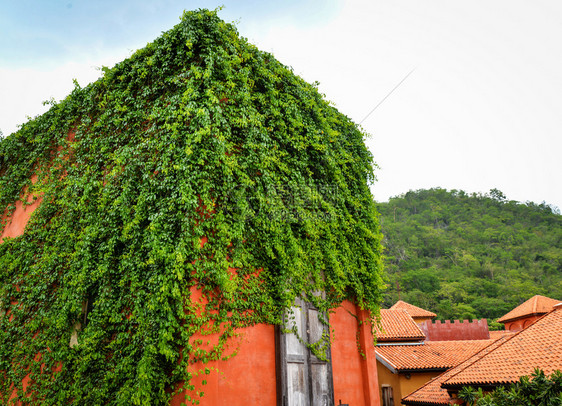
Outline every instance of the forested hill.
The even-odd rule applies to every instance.
[[[433,189],[412,191],[378,205],[386,250],[387,289],[384,306],[389,306],[399,299],[435,312],[440,319],[486,318],[494,320],[537,293],[562,300],[562,217],[557,209],[546,204],[522,203],[507,200],[499,190],[493,188],[488,195],[472,194],[454,190]]]

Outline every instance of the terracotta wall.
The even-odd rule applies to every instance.
[[[9,217],[7,215],[7,208],[2,212],[1,221],[3,222],[7,220],[7,224],[2,231],[0,235],[0,244],[7,237],[14,238],[22,235],[33,211],[39,206],[42,200],[42,196],[26,195],[28,190],[24,189],[20,196],[20,200],[15,202],[15,209]],[[72,142],[75,138],[75,133],[71,130],[67,136],[67,140]],[[34,173],[31,177],[31,181],[34,185],[37,180],[37,176]],[[61,151],[63,147],[58,147],[56,150]],[[27,204],[22,203],[25,197]]]
[[[505,323],[505,329],[509,331],[513,331],[516,332],[524,329],[534,322],[536,320],[542,317],[542,315],[533,315],[527,317],[516,320],[512,322]]]
[[[485,318],[480,320],[474,320],[471,322],[467,320],[462,321],[456,320],[452,322],[449,320],[442,322],[438,320],[434,322],[428,321],[424,322],[418,325],[425,335],[427,341],[439,341],[462,340],[471,340],[490,339],[487,321]]]
[[[33,195],[28,195],[26,201],[31,204],[27,205],[24,205],[23,201],[19,199],[15,204],[15,209],[9,218],[7,216],[7,210],[4,210],[1,218],[2,222],[7,221],[7,223],[0,235],[0,244],[7,237],[14,238],[23,234],[26,225],[31,215],[41,202],[41,197],[35,199]],[[26,193],[26,190],[23,190],[21,197],[23,199]],[[35,182],[36,176],[32,177],[32,182]]]

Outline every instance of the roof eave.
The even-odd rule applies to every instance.
[[[412,368],[399,368],[392,364],[392,362],[380,354],[375,351],[376,359],[394,374],[412,373],[429,372],[443,372],[451,368],[451,366],[432,367]]]
[[[423,343],[425,339],[425,335],[424,337],[419,336],[417,337],[404,337],[382,338],[377,338],[377,344],[379,343],[384,344],[388,343],[392,343],[396,342],[401,344],[399,345],[403,345],[406,343],[411,342],[416,344],[421,343]]]
[[[376,360],[380,362],[382,364],[394,374],[396,374],[398,373],[396,369],[391,363],[391,362],[381,355],[375,352]]]
[[[500,323],[504,324],[512,322],[530,317],[537,316],[542,316],[549,312],[538,312],[536,313],[531,313],[526,315],[520,316],[503,320],[501,318],[497,320]]]
[[[417,400],[413,400],[401,399],[401,403],[404,405],[409,406],[434,406],[449,405],[449,402],[426,401]]]
[[[511,385],[518,381],[511,381],[507,382],[503,382],[467,382],[451,384],[446,383],[442,383],[441,388],[448,390],[459,390],[466,386],[479,387],[483,388],[484,390],[488,389],[492,390],[500,386],[504,386]]]
[[[410,373],[431,372],[442,372],[446,371],[452,367],[450,366],[444,366],[442,367],[433,367],[423,368],[425,367],[420,368],[416,368],[402,369],[396,368],[397,373]]]

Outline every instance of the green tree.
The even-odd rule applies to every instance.
[[[554,372],[549,376],[546,376],[542,370],[537,369],[530,377],[527,376],[521,377],[519,381],[508,387],[499,387],[492,392],[484,395],[481,388],[475,389],[471,387],[466,387],[459,391],[459,398],[466,402],[467,406],[562,406],[562,372],[558,370]]]
[[[500,190],[492,189],[489,195],[469,194],[463,191],[436,189],[411,191],[378,205],[384,240],[388,288],[385,297],[385,305],[390,306],[399,298],[436,312],[441,319],[470,317],[496,319],[536,293],[562,300],[562,217],[545,204],[521,203],[508,200]]]

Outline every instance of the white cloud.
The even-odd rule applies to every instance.
[[[106,56],[96,61],[68,62],[51,69],[31,68],[0,68],[0,92],[3,96],[0,100],[0,129],[5,136],[17,131],[18,126],[28,121],[27,117],[34,117],[47,111],[50,106],[44,106],[43,102],[53,98],[57,101],[64,99],[74,88],[73,79],[77,80],[82,87],[95,80],[102,74],[98,69],[102,66],[111,66],[128,56],[125,52],[118,56]]]
[[[527,2],[523,1],[422,2],[421,1],[347,1],[337,18],[316,27],[276,26],[257,42],[261,48],[272,52],[283,62],[290,65],[308,81],[320,80],[320,89],[343,112],[358,122],[415,66],[415,71],[362,125],[373,136],[368,144],[381,168],[373,191],[378,201],[414,189],[438,186],[484,192],[497,186],[511,199],[542,201],[562,206],[562,196],[558,178],[562,170],[562,160],[557,156],[562,147],[562,138],[558,135],[562,122],[562,81],[559,74],[562,69],[562,51],[557,43],[562,34],[562,4],[552,1]]]
[[[241,17],[240,32],[261,49],[270,52],[309,82],[320,81],[320,89],[342,112],[358,122],[415,66],[415,71],[362,125],[372,136],[368,144],[381,168],[373,192],[378,201],[413,189],[437,186],[485,192],[491,188],[500,188],[510,199],[542,201],[562,206],[562,190],[560,186],[562,138],[558,135],[562,124],[562,48],[558,45],[562,34],[562,3],[557,0],[499,0],[492,2],[481,0],[466,1],[436,0],[429,2],[414,0],[344,1],[338,14],[326,12],[326,18],[307,25],[305,19],[278,12],[267,15],[268,7],[263,6],[257,18],[250,7],[238,8],[233,3],[225,9],[226,15]],[[72,90],[72,77],[83,85],[100,75],[95,66],[110,65],[126,57],[138,44],[131,44],[128,49],[108,52],[101,43],[96,49],[73,50],[87,60],[63,64],[54,69],[0,69],[0,127],[6,136],[29,116],[46,111],[41,102],[52,97],[60,100]]]

